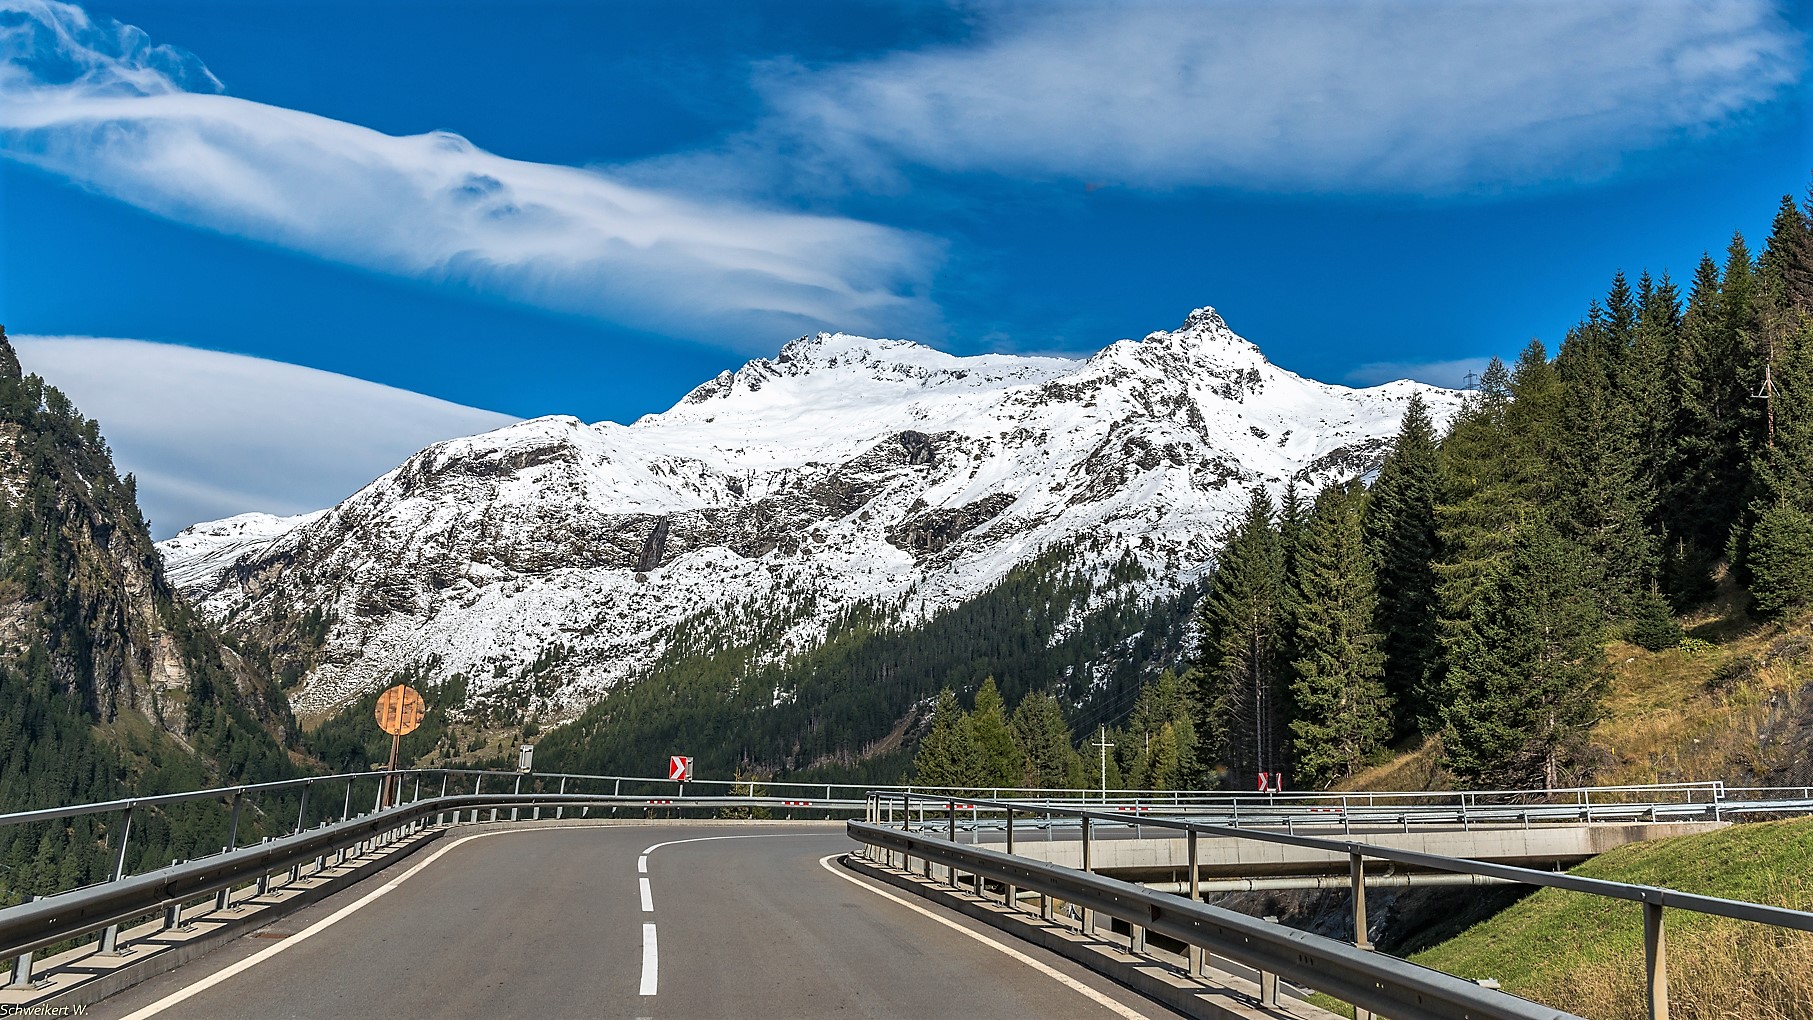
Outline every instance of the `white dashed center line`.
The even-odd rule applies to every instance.
[[[644,923],[643,928],[643,963],[641,977],[640,994],[644,996],[652,996],[656,994],[658,981],[658,961],[656,927],[655,923]]]

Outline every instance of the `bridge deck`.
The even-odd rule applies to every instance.
[[[853,848],[840,826],[667,824],[500,830],[457,843],[470,832],[451,832],[441,847],[189,965],[92,1007],[90,1017],[279,1018],[374,1016],[613,1018],[1032,1016],[1167,1018],[1176,1015],[1042,949],[1015,946],[1078,984],[1082,991],[825,870],[820,859]],[[308,936],[309,928],[443,851],[443,855],[367,906]],[[655,926],[654,994],[648,994],[644,925]],[[953,921],[998,941],[1013,941],[967,919]],[[246,959],[285,947],[241,972],[220,978]],[[205,987],[178,1003],[169,998],[197,985]]]
[[[1701,832],[1723,827],[1723,822],[1616,823],[1511,825],[1401,829],[1384,829],[1322,832],[1299,827],[1299,834],[1535,868],[1567,867],[1628,843]],[[1347,873],[1348,857],[1283,844],[1204,837],[1199,842],[1199,872],[1205,878]],[[1129,826],[1104,828],[1091,844],[1091,868],[1130,880],[1173,880],[1188,867],[1187,843],[1182,834],[1148,827]],[[1077,869],[1082,863],[1080,832],[1075,829],[1041,829],[1025,827],[1016,830],[1015,853]],[[983,845],[999,850],[1004,848],[1004,832],[986,829],[974,834],[961,834],[966,842],[979,837]],[[1370,866],[1382,870],[1381,861]]]

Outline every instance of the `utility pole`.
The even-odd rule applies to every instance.
[[[1772,367],[1774,352],[1774,340],[1771,336],[1765,367],[1765,377],[1759,392],[1753,395],[1753,399],[1763,399],[1766,405],[1767,447],[1772,450],[1774,437],[1773,397],[1775,393],[1775,387],[1772,378]]]
[[[1117,745],[1105,741],[1105,723],[1101,728],[1100,735],[1096,745],[1100,750],[1100,779],[1102,799],[1105,803],[1106,797],[1106,756],[1107,750]]]
[[[1464,377],[1465,389],[1472,392],[1475,388],[1478,377],[1473,371],[1468,371]]]

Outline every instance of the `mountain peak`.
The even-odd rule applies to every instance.
[[[1202,306],[1192,311],[1176,332],[1205,331],[1232,332],[1225,321],[1212,306]]]

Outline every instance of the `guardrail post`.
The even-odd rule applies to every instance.
[[[242,804],[243,788],[234,792],[231,802],[228,836],[229,841],[225,853],[237,849],[236,835],[240,817]]]
[[[15,958],[11,982],[5,987],[16,990],[33,990],[42,987],[44,983],[36,983],[32,980],[33,952],[28,951],[20,954]],[[23,903],[29,903],[37,898],[34,894],[26,893]]]
[[[1649,1020],[1668,1020],[1669,1015],[1666,946],[1662,903],[1647,901],[1643,903],[1648,1013]]]
[[[1367,950],[1373,949],[1369,939],[1366,904],[1366,894],[1364,882],[1364,858],[1359,852],[1350,852],[1350,873],[1353,898],[1353,916],[1356,948]]]
[[[231,894],[232,890],[230,886],[219,890],[216,894],[214,910],[219,911],[227,909],[231,901]],[[229,848],[223,845],[222,852],[223,855],[229,852]]]
[[[1274,1007],[1278,1005],[1278,979],[1275,973],[1263,970],[1259,970],[1260,1005],[1268,1007]],[[1267,916],[1262,919],[1268,923],[1278,923],[1279,919],[1275,916]]]
[[[123,815],[116,855],[116,863],[111,881],[120,881],[124,874],[127,843],[131,833],[135,804],[129,801]],[[103,932],[99,954],[109,956],[124,955],[118,951],[117,942],[120,924],[116,923],[107,927]]]
[[[947,800],[948,822],[947,834],[949,841],[955,844],[957,840],[956,831],[956,810],[955,799]],[[953,866],[946,866],[947,873],[946,877],[949,884],[954,887],[958,884],[957,869]]]
[[[1195,902],[1201,902],[1201,894],[1199,877],[1198,832],[1193,828],[1187,830],[1188,890],[1190,899]],[[1188,973],[1193,976],[1199,976],[1204,973],[1205,955],[1202,947],[1192,944],[1187,948]]]
[[[1085,813],[1081,819],[1081,855],[1082,871],[1086,874],[1092,873],[1091,848],[1091,819]],[[1094,928],[1094,910],[1086,907],[1082,911],[1081,928],[1084,934],[1092,933]]]
[[[1010,805],[1006,812],[1005,835],[1005,853],[1011,856],[1015,854],[1014,825],[1014,810]],[[1011,910],[1018,910],[1017,887],[1010,883],[1004,886],[1004,905]]]
[[[293,832],[298,833],[302,832],[305,826],[306,813],[309,794],[313,780],[307,780],[303,785],[301,793],[297,820]]]

